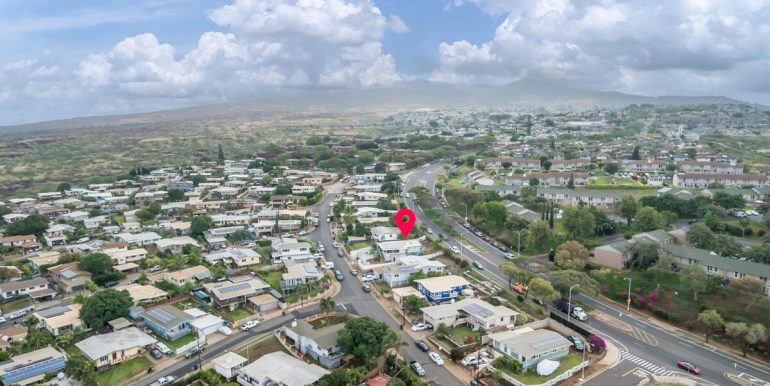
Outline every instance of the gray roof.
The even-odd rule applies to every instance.
[[[770,265],[727,257],[720,256],[708,250],[681,245],[674,244],[670,244],[663,247],[664,250],[668,252],[673,256],[686,259],[692,259],[700,261],[698,265],[715,267],[723,271],[730,272],[739,272],[750,276],[770,278]]]
[[[170,305],[163,305],[146,310],[143,317],[150,320],[165,329],[170,329],[183,323],[191,321],[193,318],[188,314]]]
[[[289,386],[305,386],[313,383],[330,372],[316,365],[306,363],[282,351],[278,351],[264,355],[255,361],[239,370],[239,373],[244,374],[253,379],[260,379],[269,378],[274,383]]]
[[[345,324],[341,323],[321,328],[316,330],[313,326],[303,320],[299,320],[296,327],[287,326],[286,328],[295,332],[299,335],[310,338],[317,343],[319,347],[328,348],[336,346],[339,333],[340,330],[344,328]]]
[[[121,330],[106,334],[92,336],[75,344],[88,359],[95,360],[108,355],[114,352],[141,346],[146,346],[157,343],[156,339],[134,327],[130,327]]]
[[[502,342],[511,347],[513,351],[525,357],[531,357],[538,354],[560,348],[571,346],[571,343],[565,338],[559,334],[553,331],[544,329],[521,332],[515,330],[492,334],[492,339]]]
[[[0,292],[9,292],[21,289],[36,287],[43,285],[48,285],[49,281],[45,278],[41,277],[27,280],[13,281],[0,284]]]
[[[545,187],[537,188],[537,194],[539,195],[548,193],[549,194],[561,194],[578,198],[590,197],[597,198],[613,198],[620,199],[623,193],[618,191],[598,189],[592,189],[572,190],[567,188]]]

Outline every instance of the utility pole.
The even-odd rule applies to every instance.
[[[626,277],[628,278],[624,278],[624,280],[627,280],[629,285],[628,284],[627,301],[627,312],[631,311],[630,310],[631,296],[631,277]]]
[[[573,288],[579,286],[579,284],[575,284],[569,288],[568,307],[568,311],[567,313],[568,319],[567,321],[569,322],[571,314],[572,308],[571,300],[572,292]]]

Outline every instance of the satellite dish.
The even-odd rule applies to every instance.
[[[454,298],[450,300],[450,304],[454,304],[455,303],[455,299]]]
[[[64,372],[60,372],[58,373],[57,374],[57,379],[61,380],[65,379],[65,375]]]
[[[295,320],[293,321],[292,321],[291,325],[293,328],[297,327],[297,321]]]

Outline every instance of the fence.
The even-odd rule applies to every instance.
[[[577,372],[589,365],[589,361],[584,361],[574,367],[555,377],[543,383],[536,385],[526,384],[507,374],[501,371],[500,373],[503,379],[510,384],[517,386],[549,386],[554,385],[572,376]],[[491,372],[496,370],[493,366],[489,365]]]

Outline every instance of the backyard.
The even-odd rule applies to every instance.
[[[226,319],[233,322],[243,319],[250,316],[254,314],[253,312],[247,309],[241,308],[237,308],[231,311],[227,311],[223,312],[222,316]]]
[[[31,306],[30,302],[25,296],[25,298],[7,303],[3,304],[0,308],[4,314]]]
[[[288,352],[273,333],[269,333],[246,345],[235,351],[235,353],[246,358],[251,362],[266,354],[279,351]]]
[[[172,341],[167,340],[161,337],[156,336],[157,339],[169,347],[176,350],[196,340],[196,336],[189,334]]]
[[[152,362],[145,356],[141,356],[119,365],[97,375],[96,380],[99,385],[104,386],[109,386],[124,382],[136,375],[142,373],[146,373],[147,369],[152,366]]]
[[[278,271],[256,271],[257,275],[270,285],[274,289],[277,291],[281,291],[280,285],[280,281],[282,277],[282,272]]]
[[[562,374],[566,371],[576,366],[581,363],[582,359],[581,354],[573,353],[559,359],[560,365],[550,376],[542,376],[538,374],[534,368],[521,374],[516,374],[505,368],[498,369],[501,371],[523,383],[529,385],[537,385],[548,381]]]
[[[464,324],[460,325],[454,327],[449,330],[449,336],[451,336],[451,339],[460,345],[466,344],[466,337],[471,337],[475,341],[478,337],[479,333],[472,331],[470,327]]]

